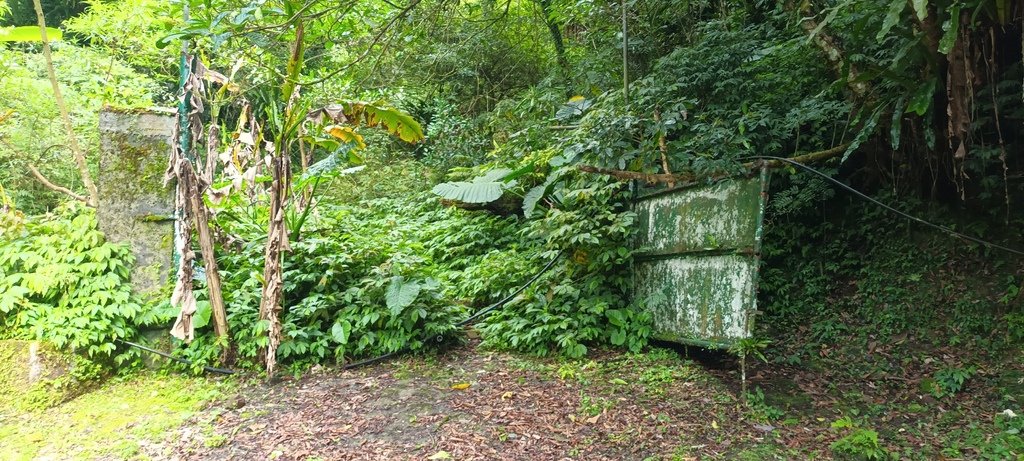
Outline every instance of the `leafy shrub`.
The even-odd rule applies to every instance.
[[[845,435],[831,444],[830,448],[841,459],[851,459],[871,461],[877,461],[888,459],[889,454],[881,445],[876,431],[862,427],[848,416],[846,416],[830,424],[833,429],[845,429]]]
[[[1024,455],[1024,418],[1008,408],[996,415],[991,425],[972,423],[966,428],[953,430],[949,435],[945,447],[942,451],[943,455],[949,458],[967,458],[965,452],[969,453],[971,458],[989,461],[1006,460],[1017,460]]]
[[[743,399],[747,406],[753,419],[758,421],[767,422],[774,421],[782,418],[786,414],[782,411],[767,402],[764,393],[760,387],[755,387],[754,391],[746,394]]]
[[[77,205],[66,205],[53,214],[25,220],[23,227],[7,228],[0,235],[0,326],[0,338],[29,338],[49,341],[61,348],[67,348],[98,358],[111,358],[115,352],[115,339],[132,337],[135,333],[134,320],[143,310],[131,295],[130,268],[133,258],[126,246],[106,242],[97,227],[93,210]],[[116,356],[119,362],[125,356]]]
[[[949,235],[924,229],[903,219],[895,219],[875,206],[841,196],[819,203],[819,210],[804,206],[769,210],[763,247],[764,263],[759,284],[759,303],[764,313],[756,326],[764,335],[791,339],[777,343],[792,347],[803,347],[803,357],[819,359],[820,345],[839,344],[851,335],[866,342],[906,334],[918,341],[962,342],[964,347],[980,347],[992,352],[1014,347],[1014,315],[999,298],[1006,292],[993,290],[991,273],[1008,261],[1003,254],[984,255],[977,247],[950,245]],[[916,201],[880,193],[878,198],[911,213],[954,227],[964,217],[937,208],[928,213]],[[985,268],[948,275],[952,266]],[[988,235],[989,239],[999,241],[999,235]],[[845,347],[860,347],[847,342]]]
[[[283,340],[277,355],[285,362],[300,367],[330,359],[349,360],[407,349],[418,351],[434,341],[452,337],[456,324],[474,311],[511,294],[558,254],[568,255],[513,303],[478,322],[484,345],[541,354],[559,353],[575,357],[585,355],[588,344],[607,343],[639,350],[650,335],[649,317],[628,305],[630,251],[627,244],[633,214],[626,211],[622,185],[607,180],[579,180],[561,198],[562,208],[550,210],[544,218],[531,221],[441,206],[432,195],[366,200],[350,205],[322,203],[311,216],[301,240],[293,241],[283,263],[284,279]],[[222,273],[229,321],[239,357],[254,361],[266,343],[265,325],[257,319],[261,292],[265,210],[234,208],[217,216],[221,234],[231,236],[235,243],[221,248],[218,258]],[[217,357],[213,336],[205,327],[187,354],[200,363]],[[201,287],[196,291],[202,305]]]
[[[417,150],[417,157],[425,165],[443,170],[458,166],[463,166],[478,163],[489,150],[490,142],[473,120],[458,113],[456,103],[437,96],[415,105],[414,115],[426,125],[426,140]]]
[[[953,395],[961,391],[968,379],[976,373],[976,369],[973,367],[959,368],[961,367],[949,367],[938,370],[934,375],[934,388],[932,391],[936,398],[940,398]]]
[[[581,357],[587,353],[587,343],[607,343],[636,351],[645,345],[650,333],[650,316],[631,306],[628,295],[631,283],[629,270],[633,255],[628,242],[635,215],[627,210],[622,184],[603,178],[579,178],[562,193],[561,208],[551,208],[544,217],[530,222],[524,231],[525,235],[544,240],[546,249],[541,255],[545,260],[564,254],[564,262],[559,263],[532,287],[524,292],[522,298],[489,317],[480,327],[486,345],[543,355],[559,353],[572,357]]]
[[[529,267],[503,264],[521,258],[515,246],[516,220],[439,206],[436,201],[420,194],[412,198],[367,200],[354,205],[321,204],[302,239],[293,243],[283,262],[284,280],[283,341],[278,351],[278,357],[299,367],[329,359],[351,359],[373,356],[403,349],[418,350],[438,339],[450,338],[456,322],[466,317],[471,307],[479,306],[507,293],[524,279]],[[223,231],[241,239],[239,246],[222,248],[218,260],[221,266],[229,321],[240,358],[254,360],[266,342],[265,326],[257,319],[262,285],[263,235],[260,229],[261,212],[249,217],[225,213],[219,218]],[[216,357],[212,336],[206,335],[189,347],[189,354],[200,361]]]
[[[1005,412],[995,417],[994,428],[999,432],[994,436],[988,439],[987,443],[981,444],[981,455],[983,459],[1011,459],[1015,456],[1020,457],[1024,455],[1024,418],[1011,412]]]
[[[656,153],[664,139],[670,170],[703,174],[736,168],[736,159],[752,155],[789,155],[795,151],[825,149],[835,127],[834,120],[841,119],[850,109],[834,91],[822,91],[824,70],[807,45],[789,41],[787,31],[766,23],[737,28],[725,21],[708,21],[699,27],[699,41],[688,47],[680,47],[656,60],[650,73],[632,83],[632,99],[627,103],[618,91],[610,91],[596,98],[573,135],[568,152],[584,155],[589,162],[614,168],[653,171],[660,169]],[[799,76],[779,72],[780,68],[803,68]]]

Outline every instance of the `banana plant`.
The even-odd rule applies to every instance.
[[[363,158],[358,152],[366,147],[364,138],[359,132],[360,127],[380,128],[406,142],[417,143],[425,139],[422,127],[411,115],[383,104],[360,101],[347,101],[309,110],[306,114],[306,126],[304,131],[313,133],[299,139],[330,154],[308,167],[292,186],[297,189],[310,191],[307,199],[297,201],[287,212],[289,232],[292,242],[301,238],[301,230],[315,204],[313,200],[322,181],[336,173],[342,175],[357,173],[363,166]],[[349,167],[338,171],[342,165]]]

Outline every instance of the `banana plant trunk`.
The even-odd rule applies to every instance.
[[[268,238],[265,248],[264,281],[260,306],[260,319],[268,323],[268,345],[263,354],[268,378],[273,376],[276,366],[276,352],[281,342],[282,328],[280,317],[283,299],[283,283],[282,254],[290,249],[285,221],[285,210],[290,188],[290,147],[294,138],[291,129],[299,126],[295,122],[299,117],[295,102],[299,95],[298,80],[303,62],[304,50],[304,27],[301,21],[295,24],[295,39],[287,66],[287,74],[282,85],[281,101],[285,109],[284,118],[285,122],[276,138],[271,163],[272,183],[270,191]]]

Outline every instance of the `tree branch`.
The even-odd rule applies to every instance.
[[[577,165],[578,169],[583,172],[606,175],[621,180],[632,180],[643,181],[650,184],[657,183],[680,183],[685,184],[697,181],[701,177],[693,173],[671,174],[657,174],[632,171],[608,169],[589,165]],[[848,144],[844,144],[832,148],[789,158],[792,162],[803,163],[811,163],[826,160],[837,156],[846,151]],[[748,170],[762,165],[772,168],[784,166],[784,162],[776,160],[749,162],[743,164],[743,168]],[[731,175],[724,170],[706,175],[714,179],[719,179]]]
[[[38,24],[40,28],[43,52],[49,79],[53,89],[55,102],[58,107],[68,138],[69,144],[81,177],[82,182],[88,193],[88,198],[85,203],[93,207],[98,206],[99,198],[98,190],[91,177],[86,160],[86,156],[79,146],[66,104],[62,95],[56,76],[47,35],[45,21],[40,0],[32,0],[36,12]]]
[[[38,181],[44,186],[49,189],[66,195],[78,201],[88,204],[88,198],[69,189],[55,184],[42,175],[35,166],[29,163],[28,168],[37,181]]]
[[[864,99],[870,91],[869,83],[858,80],[860,73],[853,63],[847,63],[844,50],[838,44],[837,40],[825,30],[824,26],[810,12],[810,2],[801,2],[799,6],[791,0],[784,5],[787,10],[794,12],[800,16],[799,24],[807,35],[809,40],[815,43],[822,52],[838,77],[845,80],[848,87],[858,99]]]
[[[304,86],[316,85],[327,81],[362,61],[370,55],[376,45],[379,44],[384,35],[391,30],[395,23],[404,17],[414,9],[422,0],[412,0],[409,4],[387,22],[374,36],[367,49],[352,61],[340,67],[320,78],[305,82],[299,83]]]

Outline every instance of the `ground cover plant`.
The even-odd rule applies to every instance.
[[[48,457],[67,459],[157,459],[166,458],[174,441],[174,431],[181,423],[201,410],[210,400],[230,394],[235,387],[234,383],[169,375],[144,374],[135,376],[130,379],[117,378],[72,401],[58,407],[21,414],[0,413],[0,449],[6,459],[36,459]],[[53,433],[55,427],[60,427],[60,437],[55,437]]]

